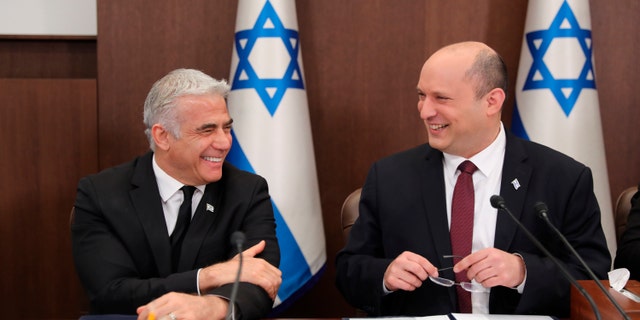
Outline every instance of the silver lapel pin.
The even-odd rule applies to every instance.
[[[512,181],[511,182],[511,183],[516,191],[517,190],[521,187],[519,186],[521,186],[517,178]]]

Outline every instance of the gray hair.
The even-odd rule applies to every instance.
[[[181,97],[191,95],[200,95],[211,94],[220,95],[226,101],[231,88],[225,80],[217,80],[198,70],[190,69],[175,69],[159,80],[155,82],[148,94],[144,104],[143,120],[145,127],[145,133],[149,142],[150,148],[155,151],[156,146],[151,133],[151,129],[154,124],[159,124],[175,137],[180,139],[180,134],[179,119],[176,110],[176,100]]]

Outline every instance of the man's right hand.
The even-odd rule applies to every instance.
[[[421,286],[423,281],[427,279],[430,276],[438,276],[438,269],[430,263],[426,258],[406,250],[390,263],[385,272],[383,282],[384,286],[390,291],[402,290],[407,291],[412,291]]]
[[[243,251],[243,263],[240,281],[252,283],[261,287],[268,293],[271,299],[275,299],[278,290],[282,281],[282,274],[280,270],[263,259],[254,257],[263,251],[267,243],[263,240],[257,244]],[[200,287],[201,291],[205,292],[210,290],[235,281],[239,263],[239,254],[228,261],[210,266],[203,269],[200,274]]]

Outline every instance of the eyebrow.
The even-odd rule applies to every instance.
[[[200,132],[205,131],[211,129],[215,129],[219,127],[219,125],[215,123],[206,123],[196,129],[197,132]],[[231,119],[222,125],[224,126],[222,127],[227,127],[232,125],[233,121],[233,119]]]

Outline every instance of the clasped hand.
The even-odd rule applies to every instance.
[[[282,280],[282,274],[280,270],[265,260],[255,257],[262,252],[267,244],[264,240],[257,244],[243,251],[243,261],[240,282],[248,282],[259,286],[265,290],[269,295],[274,300]],[[216,264],[203,269],[200,274],[200,289],[204,292],[220,286],[234,282],[237,272],[239,264],[239,254],[231,259],[223,263]]]
[[[200,296],[182,293],[170,292],[151,302],[146,305],[139,307],[137,311],[139,320],[147,320],[153,318],[162,320],[185,319],[224,319],[230,303],[226,299],[213,295],[206,295]],[[268,293],[271,299],[275,299],[278,290],[282,280],[282,274],[280,270],[265,260],[255,257],[265,249],[266,244],[264,240],[259,243],[243,251],[243,263],[240,281],[252,283],[261,287]],[[237,254],[230,260],[207,267],[200,271],[199,286],[203,294],[210,290],[226,284],[234,283],[239,265],[240,258]]]
[[[518,286],[524,281],[525,267],[523,260],[519,256],[494,248],[486,248],[473,253],[465,257],[454,265],[453,272],[467,272],[467,278],[474,280],[487,288],[498,286],[503,286],[512,288]],[[435,277],[439,276],[437,268],[426,258],[406,250],[390,263],[385,272],[383,282],[386,288],[391,291],[401,290],[412,291],[421,286],[423,282],[430,276]]]

